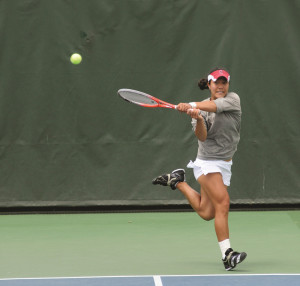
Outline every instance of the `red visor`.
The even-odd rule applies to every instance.
[[[208,81],[213,80],[215,82],[218,78],[223,77],[225,77],[228,82],[230,81],[230,76],[228,72],[224,70],[217,70],[208,75]]]

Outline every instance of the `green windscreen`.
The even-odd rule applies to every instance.
[[[272,0],[170,0],[166,1],[156,0],[50,0],[2,0],[0,7],[0,207],[47,206],[158,205],[183,204],[188,203],[179,192],[158,186],[153,186],[151,182],[154,177],[178,168],[186,168],[187,163],[196,157],[197,141],[192,131],[189,117],[174,110],[142,107],[122,101],[116,92],[121,88],[137,89],[171,103],[199,101],[209,97],[209,91],[199,91],[196,82],[215,66],[227,67],[231,75],[230,90],[240,95],[242,107],[242,124],[241,141],[233,161],[231,186],[229,190],[232,203],[251,204],[283,204],[300,203],[300,150],[299,146],[300,60],[300,1]],[[73,65],[68,58],[75,52],[81,54],[83,59],[79,65]],[[186,170],[188,183],[199,190],[190,168]]]

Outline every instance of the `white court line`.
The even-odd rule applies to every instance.
[[[161,279],[161,277],[156,275],[154,276],[153,277],[155,285],[156,286],[163,286]]]
[[[161,286],[162,286],[161,276],[166,277],[231,277],[238,276],[242,277],[257,276],[300,276],[300,274],[298,273],[264,273],[260,274],[217,274],[183,275],[131,275],[125,276],[127,275],[115,276],[84,276],[56,277],[37,277],[15,278],[0,278],[0,281],[19,280],[52,280],[79,279],[88,279],[115,278],[148,278],[153,277],[155,281],[154,277],[158,277],[158,280],[159,278],[161,284],[157,284]]]

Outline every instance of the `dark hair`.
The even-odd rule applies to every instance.
[[[208,84],[207,75],[206,78],[203,78],[199,80],[198,85],[201,90],[210,89],[208,88]],[[208,73],[208,75],[217,70],[221,70],[219,69],[227,71],[229,73],[227,69],[222,67],[223,68],[217,67],[213,69]]]

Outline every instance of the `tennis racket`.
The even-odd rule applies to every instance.
[[[178,107],[177,106],[166,102],[147,94],[140,91],[129,89],[121,89],[119,90],[118,91],[118,95],[125,100],[131,103],[133,103],[144,107],[155,108],[159,107],[164,108],[175,109]]]

